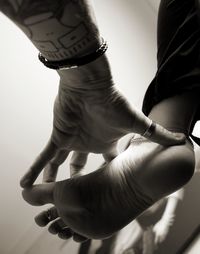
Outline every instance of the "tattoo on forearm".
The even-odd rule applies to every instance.
[[[98,33],[97,29],[91,20],[87,11],[87,7],[82,5],[82,1],[76,0],[0,0],[0,9],[4,13],[17,24],[30,39],[43,55],[49,59],[53,60],[57,60],[65,58],[69,58],[77,55],[92,43],[93,43],[94,39],[98,37]]]

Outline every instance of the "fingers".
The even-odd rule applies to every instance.
[[[43,175],[43,182],[45,183],[50,182],[54,182],[56,179],[57,174],[59,166],[65,161],[68,156],[69,152],[68,150],[58,150],[54,158],[48,163],[44,170]]]
[[[88,153],[77,152],[73,152],[72,157],[70,163],[70,175],[71,177],[81,175],[83,174],[83,169],[87,161]]]
[[[185,135],[182,133],[173,132],[169,131],[160,125],[158,124],[156,124],[155,127],[155,131],[153,131],[152,135],[151,135],[148,137],[147,138],[152,141],[160,144],[165,146],[174,145],[184,144],[186,139]]]
[[[50,140],[47,145],[44,149],[36,159],[32,166],[30,168],[21,179],[20,184],[22,188],[27,188],[31,186],[34,182],[40,173],[49,161],[50,160],[54,157],[57,151],[57,148]]]
[[[32,205],[36,206],[40,206],[45,204],[52,203],[54,202],[53,198],[53,194],[54,188],[55,183],[47,183],[43,184],[35,185],[22,191],[22,195],[25,201]]]
[[[152,120],[145,116],[142,112],[138,111],[136,111],[135,123],[134,124],[133,128],[133,132],[138,133],[150,140],[157,143],[165,146],[170,145],[176,145],[185,143],[185,139],[186,139],[185,135],[181,133],[177,133],[169,131],[160,125],[152,122]]]

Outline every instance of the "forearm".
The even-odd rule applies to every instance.
[[[43,56],[47,59],[53,61],[57,61],[75,58],[95,52],[99,47],[102,42],[89,0],[62,0],[58,1],[54,0],[22,0],[18,1],[14,0],[2,0],[0,3],[0,10],[14,22],[28,37]],[[66,87],[80,88],[80,85],[86,87],[92,85],[94,88],[94,83],[104,87],[112,85],[112,80],[109,63],[105,54],[92,62],[74,69],[61,70],[57,71],[61,78],[61,83]]]
[[[19,0],[21,1],[13,0],[8,1],[6,0],[0,0],[0,10],[14,22],[28,37],[40,52],[49,60],[53,60],[55,61],[70,58],[87,54],[98,48],[100,41],[99,33],[92,10],[88,0],[62,0],[58,1],[54,0]]]

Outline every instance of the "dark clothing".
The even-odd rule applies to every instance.
[[[158,66],[158,70],[145,95],[143,103],[143,112],[148,115],[153,106],[163,100],[163,99],[195,89],[200,94],[200,23],[198,17],[198,12],[200,12],[200,8],[198,8],[195,0],[161,0],[158,17],[157,43],[158,49],[157,58]],[[200,107],[194,119],[192,129],[197,120],[200,120]],[[200,141],[200,139],[195,141]]]

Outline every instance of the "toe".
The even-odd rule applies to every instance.
[[[57,214],[57,209],[54,207],[52,207],[47,210],[42,212],[35,217],[35,221],[37,225],[43,227],[45,226],[50,222],[54,220],[59,217],[58,212]]]

